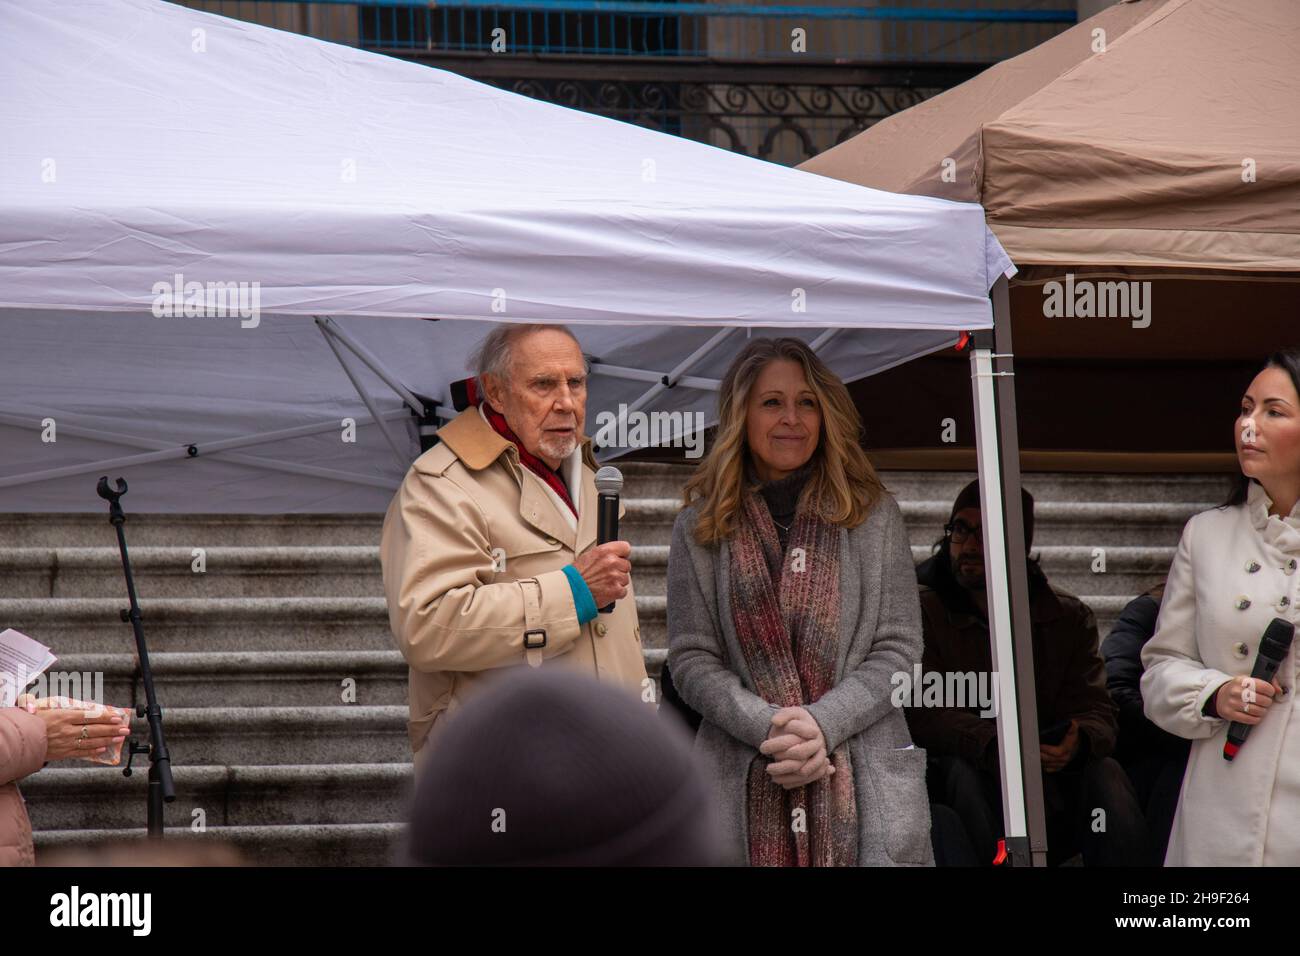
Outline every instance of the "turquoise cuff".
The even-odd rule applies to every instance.
[[[568,579],[572,593],[579,623],[584,624],[596,618],[598,613],[594,598],[588,586],[580,573],[573,564],[566,566],[562,569]]]

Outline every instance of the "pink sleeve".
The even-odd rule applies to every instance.
[[[17,781],[41,769],[46,760],[47,746],[45,723],[41,718],[16,707],[0,708],[0,785]]]

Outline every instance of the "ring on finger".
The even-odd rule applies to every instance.
[[[80,735],[78,739],[79,741],[87,739],[88,735],[88,729],[84,724]]]

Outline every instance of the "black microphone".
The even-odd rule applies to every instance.
[[[1290,648],[1294,637],[1295,624],[1275,616],[1268,626],[1261,640],[1252,676],[1266,682],[1271,682]],[[1225,760],[1232,761],[1249,735],[1252,725],[1234,721],[1230,725],[1223,754]]]
[[[595,481],[598,495],[597,500],[597,545],[619,540],[618,522],[620,494],[624,479],[619,469],[612,466],[603,466],[596,472]],[[610,602],[607,606],[599,608],[599,613],[612,613],[616,602]]]

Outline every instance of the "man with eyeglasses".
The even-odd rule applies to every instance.
[[[1094,614],[1080,599],[1050,584],[1036,559],[1027,560],[1034,663],[1050,863],[1059,864],[1082,853],[1084,865],[1142,865],[1158,863],[1150,854],[1145,825],[1131,782],[1113,757],[1117,728],[1116,710],[1108,693]],[[993,687],[979,486],[974,480],[958,494],[936,553],[917,568],[924,633],[923,671],[931,684],[946,688],[939,702],[926,695],[906,710],[913,740],[931,754],[929,781],[932,801],[957,811],[980,858],[990,863],[1003,832],[996,713],[979,701],[951,699],[948,688]],[[1022,489],[1026,553],[1033,538],[1033,498]]]

